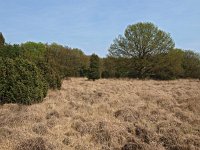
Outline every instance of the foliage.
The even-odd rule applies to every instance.
[[[13,45],[9,44],[5,44],[4,46],[0,47],[0,56],[4,58],[10,58],[14,59],[23,55],[23,51],[22,51],[20,46],[16,44]]]
[[[38,61],[36,65],[37,65],[37,66],[40,70],[42,75],[48,84],[48,87],[54,89],[60,89],[61,87],[61,79],[58,73],[47,63],[43,61]]]
[[[26,60],[18,58],[14,60],[9,58],[0,58],[0,102],[3,103],[14,103],[29,104],[42,101],[42,99],[46,96],[47,90],[47,85],[45,81],[41,75],[40,72],[36,66],[32,63]]]
[[[85,76],[87,68],[88,68],[89,64],[89,57],[86,56],[81,50],[77,49],[72,49],[68,47],[64,47],[55,43],[48,45],[45,55],[45,60],[58,71],[61,77],[63,78],[71,76],[79,77],[80,76]]]
[[[108,58],[103,58],[102,63],[103,68],[102,71],[103,69],[102,74],[102,78],[111,78],[115,77],[116,69],[116,61],[117,59],[113,57],[106,57]]]
[[[19,45],[17,44],[6,44],[2,33],[0,33],[0,103],[8,103],[13,102],[18,103],[29,104],[41,101],[46,95],[48,88],[56,89],[60,89],[61,85],[61,79],[68,77],[83,77],[87,76],[90,79],[95,80],[101,78],[121,78],[125,77],[134,78],[149,78],[165,80],[180,78],[200,78],[200,55],[192,51],[186,51],[179,49],[174,49],[174,43],[169,34],[161,30],[152,23],[139,23],[128,26],[125,31],[124,36],[121,35],[113,41],[109,49],[109,56],[101,60],[97,55],[93,54],[90,56],[85,55],[80,49],[68,47],[54,43],[50,44],[38,43],[30,41]]]
[[[102,77],[105,78],[111,78],[116,77],[118,78],[123,77],[127,77],[131,68],[131,63],[130,58],[125,58],[119,57],[121,58],[110,57],[110,56],[108,57],[103,59]]]
[[[150,76],[151,78],[158,79],[166,80],[179,78],[183,76],[183,70],[182,66],[183,56],[183,51],[179,49],[171,49],[167,54],[157,55],[155,58],[154,56],[152,61],[153,63]]]
[[[90,79],[95,80],[100,78],[100,60],[98,56],[99,55],[93,54],[92,54],[90,58],[90,66],[88,74],[88,79]]]
[[[23,56],[24,58],[29,60],[32,61],[36,61],[40,59],[43,59],[44,57],[44,56],[46,49],[46,45],[40,42],[39,43],[31,42],[25,42],[27,43],[22,43],[21,46],[21,48],[23,52]]]
[[[0,47],[2,47],[5,43],[5,39],[2,33],[0,31]]]
[[[154,57],[161,54],[165,54],[169,52],[169,50],[173,48],[175,44],[174,43],[169,34],[159,29],[154,24],[150,23],[138,23],[133,25],[129,25],[125,31],[124,36],[119,35],[119,37],[115,39],[113,44],[111,44],[109,51],[110,56],[112,56],[118,58],[122,57],[123,58],[130,58],[134,61],[134,65],[132,62],[132,69],[134,69],[131,74],[140,78],[144,78],[149,76],[152,65],[152,57]]]
[[[109,51],[109,52],[111,56],[120,57],[126,57],[130,58],[131,57],[135,57],[141,59],[142,59],[159,54],[163,53],[167,53],[170,49],[174,48],[174,43],[169,34],[159,29],[154,24],[150,23],[136,23],[138,24],[130,25],[128,26],[125,31],[124,36],[120,35],[119,36],[119,37],[115,39],[113,44],[111,44]]]
[[[183,64],[184,73],[184,77],[197,78],[199,78],[200,80],[200,55],[192,51],[185,51],[184,54],[183,62],[182,66]]]
[[[101,76],[103,78],[110,78],[110,76],[109,71],[102,71]]]

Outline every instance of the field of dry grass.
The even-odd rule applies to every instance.
[[[0,150],[66,150],[70,149],[79,150],[143,150],[195,150],[200,149],[200,81],[196,80],[155,81],[151,80],[142,81],[140,80],[128,80],[102,79],[94,82],[81,78],[73,78],[64,81],[61,90],[57,91],[49,91],[48,95],[42,103],[36,104],[29,106],[25,106],[14,104],[6,104],[0,107]]]

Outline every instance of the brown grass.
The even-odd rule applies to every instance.
[[[47,150],[51,149],[64,150],[72,149],[77,150],[132,150],[200,150],[200,82],[197,80],[178,80],[172,81],[134,80],[122,79],[124,80],[111,79],[107,80],[103,79],[94,82],[81,78],[73,78],[64,81],[60,91],[49,91],[48,95],[42,103],[26,106],[14,104],[7,104],[0,106],[0,150]]]

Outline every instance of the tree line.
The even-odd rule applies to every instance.
[[[32,42],[28,42],[20,44],[7,44],[2,34],[0,34],[0,103],[14,103],[31,104],[37,102],[42,101],[46,95],[48,89],[60,89],[61,87],[62,80],[67,77],[82,77],[86,76],[88,65],[89,67],[89,56],[86,56],[81,50],[73,48],[63,46],[55,43],[51,44],[38,43]]]
[[[115,77],[123,77],[142,78],[165,79],[163,80],[182,78],[200,78],[200,56],[199,54],[189,50],[183,50],[175,48],[175,44],[169,33],[167,33],[159,29],[158,27],[151,23],[138,23],[133,25],[129,25],[125,30],[124,35],[120,35],[114,40],[109,49],[109,57],[104,59],[104,76]]]
[[[161,30],[158,27],[151,23],[140,23],[129,25],[125,30],[124,35],[119,35],[112,43],[108,51],[109,53],[107,57],[103,58],[99,58],[95,53],[90,56],[85,55],[82,50],[68,47],[54,43],[50,44],[32,42],[28,42],[20,44],[9,44],[5,42],[5,39],[2,33],[0,33],[0,103],[6,103],[13,102],[25,104],[29,104],[40,101],[45,97],[48,89],[60,89],[62,80],[67,77],[87,77],[90,79],[95,80],[101,78],[135,78],[144,79],[149,78],[153,79],[166,80],[182,78],[195,78],[200,79],[200,55],[190,50],[184,50],[175,48],[175,44],[169,33]]]

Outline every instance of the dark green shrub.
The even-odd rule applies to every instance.
[[[93,81],[100,78],[100,76],[96,69],[90,69],[88,75],[88,79],[92,79]]]
[[[183,69],[182,65],[183,57],[183,51],[179,49],[172,49],[166,54],[162,55],[158,55],[152,58],[151,62],[152,62],[151,74],[150,77],[155,79],[162,80],[170,80],[180,78],[182,75],[183,77]]]
[[[86,77],[88,73],[88,69],[85,67],[81,67],[79,71],[79,76],[82,77]]]
[[[15,59],[15,60],[7,58],[0,58],[0,103],[14,103],[29,104],[42,101],[45,96],[46,96],[48,88],[46,81],[45,81],[40,73],[39,69],[36,66],[36,65],[26,60],[22,59]]]
[[[38,61],[36,64],[39,69],[40,69],[42,74],[44,78],[48,84],[49,88],[56,89],[60,89],[61,85],[61,79],[59,75],[49,64],[44,62],[45,61]]]
[[[200,54],[196,53],[192,51],[185,51],[184,54],[183,61],[182,65],[184,70],[184,77],[187,78],[199,78],[200,80]]]
[[[4,44],[4,46],[2,47],[0,47],[0,57],[7,58],[9,58],[14,59],[23,55],[23,52],[20,46],[16,44],[13,45],[9,44]]]
[[[128,77],[131,78],[138,78],[138,72],[136,70],[132,69],[130,69],[130,71],[128,73]]]
[[[5,39],[2,33],[0,31],[0,48],[2,45],[3,47],[5,43]]]
[[[101,75],[102,78],[109,78],[110,77],[109,72],[110,71],[103,71]]]
[[[100,77],[100,61],[98,56],[94,54],[92,54],[90,58],[90,66],[88,74],[88,79],[92,79],[94,82],[95,79],[99,79]]]

